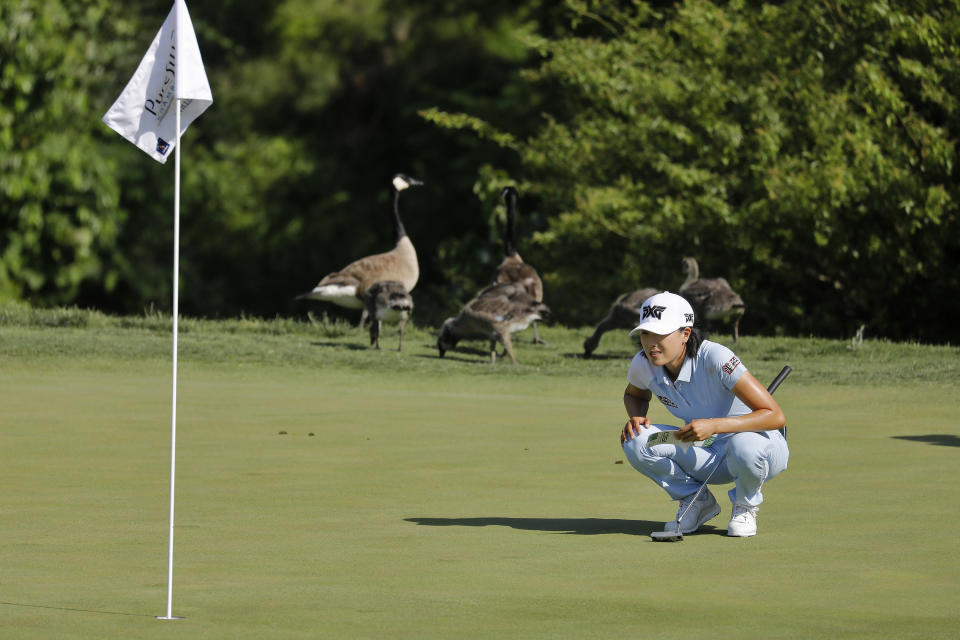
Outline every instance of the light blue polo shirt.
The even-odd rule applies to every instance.
[[[636,354],[631,363],[628,374],[629,383],[641,389],[648,389],[672,414],[686,423],[694,419],[728,417],[748,414],[752,411],[732,393],[733,387],[747,369],[730,349],[718,343],[703,341],[695,358],[686,357],[675,383],[670,379],[665,368],[652,365],[642,351]]]

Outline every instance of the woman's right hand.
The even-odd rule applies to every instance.
[[[627,421],[620,435],[620,441],[621,445],[634,438],[640,434],[642,428],[649,428],[651,422],[649,418],[645,416],[632,416]]]

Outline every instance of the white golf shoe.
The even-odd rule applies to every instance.
[[[705,489],[692,505],[688,507],[695,494],[680,501],[677,513],[677,518],[673,521],[666,523],[665,531],[677,531],[677,520],[682,515],[680,533],[684,534],[691,533],[697,530],[705,523],[719,514],[721,509],[715,498],[709,490]]]
[[[752,507],[746,504],[736,503],[733,507],[733,512],[728,527],[727,535],[735,537],[749,537],[757,534],[757,522],[756,522],[758,507]]]

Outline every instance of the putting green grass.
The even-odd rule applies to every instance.
[[[626,357],[584,365],[589,375],[556,375],[529,365],[490,373],[479,342],[450,361],[429,360],[429,339],[414,333],[407,353],[343,350],[359,333],[337,344],[306,341],[312,359],[270,362],[273,337],[260,339],[267,355],[193,359],[181,356],[173,613],[185,620],[157,621],[166,611],[170,412],[170,370],[163,337],[118,331],[107,338],[95,331],[0,327],[0,637],[21,639],[506,638],[952,638],[960,625],[957,472],[960,455],[956,385],[940,383],[876,386],[805,381],[801,366],[776,394],[790,422],[791,467],[766,487],[757,538],[726,539],[727,487],[713,488],[724,510],[706,531],[674,544],[649,542],[648,534],[674,516],[674,503],[626,464],[618,446]],[[770,359],[757,375],[767,382],[783,361]],[[200,353],[197,333],[183,337],[186,354]],[[523,345],[517,357],[534,359],[537,347]],[[375,364],[358,368],[345,363],[350,357]],[[677,423],[658,406],[654,419]],[[118,348],[123,341],[155,347]]]

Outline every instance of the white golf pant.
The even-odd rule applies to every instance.
[[[658,444],[648,448],[647,439],[655,433],[679,429],[668,425],[653,425],[641,430],[641,434],[622,445],[624,452],[631,465],[667,491],[671,498],[679,500],[693,494],[711,473],[709,484],[736,483],[728,493],[732,502],[756,506],[763,502],[762,486],[765,481],[776,476],[787,468],[789,452],[785,438],[779,431],[747,432],[719,435],[710,447],[683,447],[673,444]]]

